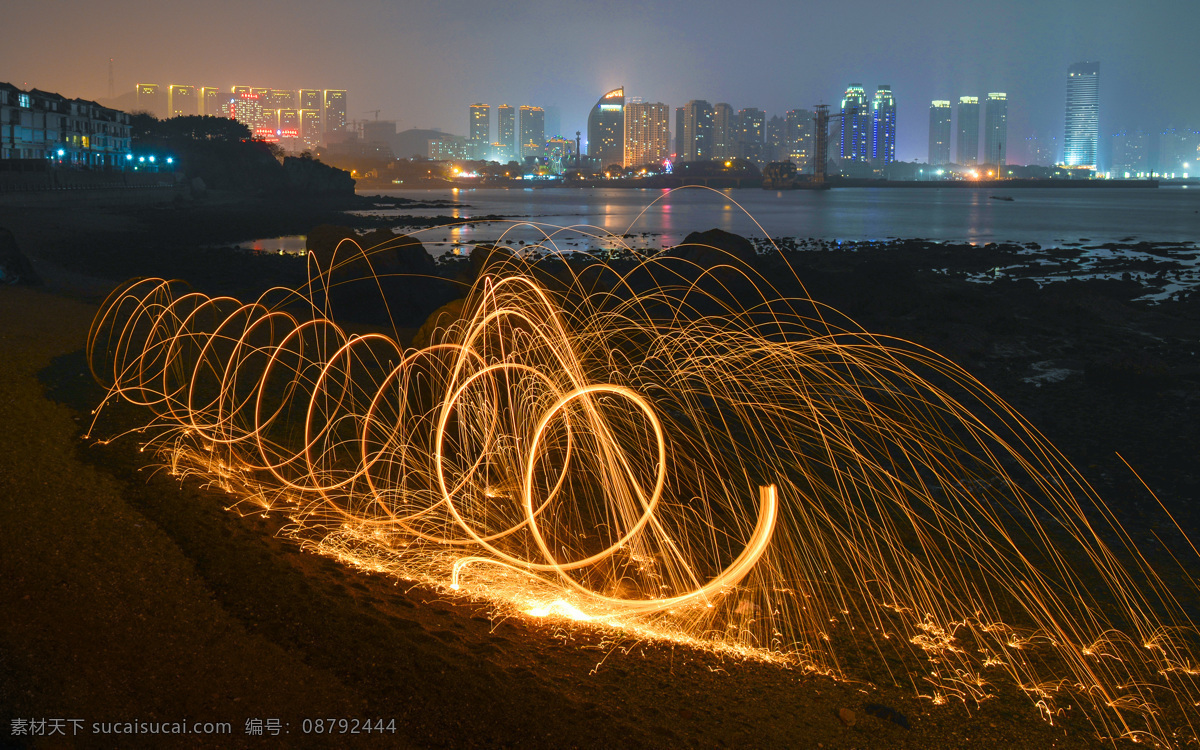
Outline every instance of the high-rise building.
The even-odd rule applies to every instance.
[[[1001,167],[1007,163],[1007,94],[994,92],[988,94],[985,104],[984,123],[984,145],[983,162]]]
[[[517,158],[518,154],[516,136],[516,109],[510,105],[504,104],[497,107],[497,141],[500,145],[500,150],[510,160]]]
[[[707,161],[714,158],[714,111],[706,100],[691,100],[679,110],[682,115],[677,124],[677,160],[682,161]]]
[[[1117,178],[1138,178],[1148,175],[1148,145],[1145,133],[1140,130],[1129,131],[1123,130],[1113,135],[1112,152],[1112,170]]]
[[[299,108],[302,110],[319,110],[323,109],[322,100],[322,94],[321,90],[311,89],[300,89],[298,93],[299,95]]]
[[[1068,69],[1064,134],[1064,164],[1073,167],[1096,167],[1099,131],[1098,106],[1099,62],[1082,62],[1073,64]]]
[[[168,85],[167,92],[168,117],[193,116],[199,114],[198,102],[194,85]]]
[[[347,114],[348,110],[347,99],[347,92],[343,90],[323,90],[323,122],[326,142],[335,142],[344,140],[347,132]]]
[[[871,146],[871,161],[881,167],[894,162],[896,157],[896,106],[890,85],[879,85],[872,100],[871,109],[871,125],[872,129]]]
[[[806,170],[809,166],[813,151],[814,113],[806,109],[794,109],[787,112],[785,116],[785,140],[788,151],[788,158],[794,162],[801,171]]]
[[[850,161],[866,162],[870,155],[871,114],[862,84],[852,83],[847,89],[841,104],[842,117],[839,144],[839,157],[843,162]]]
[[[314,148],[321,143],[322,135],[321,109],[300,109],[299,113],[300,125],[300,138],[304,146],[309,149]]]
[[[490,126],[490,105],[477,103],[469,106],[468,153],[471,159],[484,159],[491,149]]]
[[[977,165],[979,157],[979,106],[978,97],[970,96],[963,96],[959,98],[958,109],[958,125],[956,159],[956,163],[963,166]]]
[[[541,107],[524,105],[519,108],[521,137],[520,154],[522,158],[529,156],[541,156],[545,142],[545,113]]]
[[[711,158],[718,159],[730,158],[736,155],[737,120],[735,110],[727,103],[721,102],[713,105],[712,130],[712,141]]]
[[[588,156],[600,162],[599,167],[604,168],[613,164],[624,165],[624,111],[625,101],[624,88],[620,87],[607,92],[599,99],[588,116]]]
[[[297,92],[294,90],[269,89],[267,96],[267,103],[272,107],[280,109],[297,109]]]
[[[228,110],[228,104],[231,97],[227,96],[222,97],[220,90],[214,87],[200,87],[198,91],[199,114],[206,116],[218,116],[223,117],[227,116]]]
[[[786,143],[786,122],[783,116],[774,115],[767,120],[765,128],[765,139],[766,159],[770,162],[782,162],[789,158],[788,149]]]
[[[637,103],[626,103],[624,110],[624,159],[623,166],[634,167],[664,160],[669,156],[669,142],[670,134],[669,123],[670,107],[664,103]]]
[[[247,126],[253,134],[265,127],[266,121],[264,110],[258,95],[246,90],[234,97],[229,105],[229,117]]]
[[[135,86],[136,98],[136,107],[138,111],[146,112],[157,118],[162,118],[169,116],[168,112],[166,91],[158,84],[146,84],[140,83]]]
[[[745,108],[738,111],[736,120],[735,141],[735,156],[747,159],[761,166],[767,164],[765,143],[766,115],[763,110],[756,108]]]
[[[929,136],[928,163],[933,166],[937,166],[950,163],[952,123],[951,104],[949,100],[932,100],[929,112]]]

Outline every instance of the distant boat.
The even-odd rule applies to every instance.
[[[1013,202],[1014,198],[1010,196],[1002,196],[992,195],[988,197],[991,199]]]

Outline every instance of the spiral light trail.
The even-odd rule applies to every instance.
[[[1085,714],[1099,735],[1180,745],[1197,741],[1197,629],[1177,599],[1087,483],[1028,422],[958,365],[912,343],[831,325],[818,302],[782,298],[764,277],[738,263],[700,269],[678,257],[647,258],[622,274],[609,264],[557,263],[554,277],[514,253],[494,252],[457,315],[449,315],[420,348],[404,348],[393,334],[350,333],[321,299],[341,263],[358,264],[387,248],[363,250],[346,240],[326,268],[310,256],[311,283],[304,291],[273,290],[252,303],[191,293],[181,282],[141,279],[114,292],[96,319],[87,343],[94,376],[117,398],[150,409],[151,444],[175,476],[198,476],[236,496],[238,506],[286,512],[301,543],[357,565],[481,597],[536,615],[565,617],[773,660],[842,679],[910,685],[933,702],[986,700],[1003,680],[1018,686],[1050,722],[1066,710]],[[536,250],[553,249],[554,229]]]

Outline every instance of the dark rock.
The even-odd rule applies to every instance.
[[[10,230],[0,228],[0,283],[31,285],[40,285],[41,281],[29,261],[20,250]]]
[[[730,262],[735,259],[751,264],[756,256],[754,246],[747,238],[715,228],[704,232],[691,232],[681,244],[668,251],[668,255],[691,261],[704,268]]]

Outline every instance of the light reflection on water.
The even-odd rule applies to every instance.
[[[367,194],[456,201],[461,209],[390,209],[381,215],[448,215],[463,221],[491,214],[559,226],[591,225],[615,234],[648,232],[661,237],[664,244],[678,243],[688,232],[717,228],[749,236],[797,237],[830,240],[877,240],[895,237],[978,243],[1013,241],[1053,245],[1087,238],[1090,243],[1117,242],[1132,236],[1137,241],[1196,241],[1200,236],[1200,192],[1167,187],[1156,189],[1091,188],[1048,188],[1004,190],[999,188],[856,188],[821,191],[708,190],[686,189],[670,193],[662,190],[583,188],[363,191]],[[460,239],[496,240],[508,227],[473,224],[457,229]],[[539,232],[527,227],[514,239],[536,240]],[[1013,197],[1012,201],[991,199],[991,195]]]

